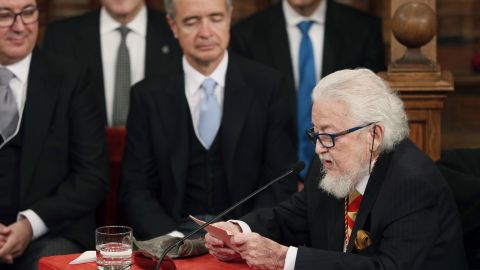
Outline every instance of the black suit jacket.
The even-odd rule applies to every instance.
[[[77,17],[70,18],[50,24],[45,35],[43,46],[46,50],[50,50],[58,54],[67,56],[81,62],[91,68],[93,75],[93,87],[97,89],[95,98],[99,106],[106,113],[105,101],[103,71],[100,38],[100,9]],[[165,18],[165,14],[161,12],[148,8],[147,11],[147,28],[146,41],[145,64],[145,77],[168,71],[169,65],[173,60],[180,55],[180,51],[177,42],[173,36]]]
[[[307,175],[305,189],[277,207],[256,212],[243,218],[254,231],[287,245],[300,246],[296,257],[295,269],[397,269],[413,270],[467,269],[463,247],[461,226],[455,204],[450,190],[432,161],[406,138],[396,148],[393,152],[382,154],[376,163],[368,182],[354,226],[346,254],[342,252],[344,240],[344,200],[335,198],[318,188],[319,174],[321,164],[318,158],[314,159]],[[354,249],[354,240],[359,229],[370,233],[373,244],[362,250]]]
[[[459,210],[463,228],[465,246],[470,265],[472,269],[480,269],[480,202],[480,149],[454,149],[442,152],[442,156],[437,165],[448,183],[452,190]]]
[[[123,163],[123,179],[121,191],[122,208],[126,210],[127,215],[138,237],[149,238],[167,233],[177,228],[183,204],[189,157],[189,125],[193,126],[185,93],[183,69],[179,60],[167,76],[143,81],[133,88],[131,98],[131,106],[128,119],[126,147]],[[221,147],[229,198],[232,203],[239,200],[268,181],[279,175],[295,162],[295,153],[286,131],[286,124],[289,116],[285,109],[287,102],[284,94],[279,91],[280,75],[275,71],[230,53],[226,77],[221,132]],[[247,202],[235,211],[236,217],[244,214],[256,207],[270,206],[289,197],[296,190],[296,179],[290,178],[273,186],[253,201]]]
[[[384,50],[384,45],[382,41],[381,26],[380,20],[357,10],[337,3],[331,0],[327,0],[327,7],[325,21],[325,29],[322,68],[322,77],[339,70],[349,68],[365,67],[377,72],[385,69]],[[292,102],[292,114],[296,116],[296,89],[290,53],[290,48],[286,26],[281,0],[279,3],[240,22],[232,28],[232,32],[230,46],[232,50],[244,56],[279,70],[284,76],[284,87],[287,88]],[[296,128],[292,128],[292,137],[296,139]]]
[[[103,118],[100,111],[91,101],[93,95],[86,72],[72,62],[63,61],[60,57],[44,53],[36,48],[33,53],[30,66],[26,101],[22,118],[23,134],[20,167],[20,209],[32,209],[46,224],[49,230],[48,234],[62,236],[78,242],[86,248],[94,248],[95,209],[103,199],[108,187],[107,162]]]

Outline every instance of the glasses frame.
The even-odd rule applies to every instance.
[[[10,14],[13,15],[13,19],[11,24],[7,26],[1,26],[0,24],[0,28],[9,28],[13,26],[16,23],[17,17],[20,17],[22,21],[23,24],[26,25],[32,24],[38,22],[40,16],[37,13],[37,19],[34,21],[27,23],[25,21],[23,17],[24,12],[27,11],[31,11],[39,13],[40,8],[37,6],[28,6],[24,8],[19,12],[15,13],[13,11],[9,10]]]
[[[305,131],[308,137],[313,144],[315,145],[318,140],[322,146],[327,149],[332,148],[335,146],[335,140],[336,138],[356,131],[374,124],[379,123],[377,122],[371,122],[366,124],[358,126],[342,131],[335,133],[320,133],[314,132],[314,128],[313,127]],[[331,138],[332,144],[331,146],[325,146],[321,139],[320,140],[320,136],[328,136]]]

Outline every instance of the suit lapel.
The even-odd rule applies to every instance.
[[[344,229],[343,214],[344,208],[343,201],[335,198],[319,188],[318,185],[323,176],[320,173],[317,177],[308,179],[305,190],[314,190],[314,193],[309,196],[311,199],[316,211],[312,214],[314,222],[310,222],[314,227],[310,229],[314,233],[318,232],[318,235],[314,235],[314,242],[311,243],[313,247],[328,250],[332,250],[341,251],[343,246]],[[313,160],[311,170],[316,171],[320,171],[321,164],[317,155]],[[314,188],[309,187],[314,184]]]
[[[364,227],[368,217],[374,205],[378,195],[387,171],[391,156],[392,155],[387,153],[380,156],[375,165],[370,177],[356,218],[347,249],[347,252],[351,252],[354,246],[354,241],[356,237],[358,230],[365,229]]]
[[[60,77],[56,74],[49,71],[49,66],[42,53],[35,49],[33,53],[29,72],[27,92],[27,97],[22,118],[24,131],[23,134],[20,179],[20,202],[25,201],[28,190],[46,138],[52,119],[53,114],[58,96],[59,90]]]
[[[286,21],[284,16],[282,7],[281,2],[274,7],[274,9],[272,12],[272,17],[269,21],[268,31],[266,32],[268,44],[267,44],[266,48],[271,49],[272,61],[272,66],[282,72],[285,77],[285,81],[289,86],[290,89],[295,89],[294,77],[294,73],[292,64],[291,57],[279,57],[282,56],[290,56],[290,51],[289,40],[288,35],[286,29]],[[283,41],[285,42],[278,42]]]
[[[100,28],[100,11],[99,10],[89,15],[88,20],[85,20],[83,26],[79,28],[80,30],[78,42],[76,49],[76,54],[78,59],[85,59],[84,62],[88,63],[90,69],[91,69],[94,80],[93,84],[96,90],[94,94],[96,99],[102,110],[105,117],[105,123],[107,123],[106,114],[106,106],[103,73],[103,65],[101,51]]]
[[[223,155],[225,162],[225,171],[227,175],[229,189],[233,188],[233,184],[232,182],[234,171],[234,159],[239,139],[245,124],[246,115],[248,115],[250,104],[254,97],[253,89],[249,88],[243,77],[242,71],[240,70],[236,56],[234,54],[230,54],[225,83],[223,114],[221,124],[221,139]]]
[[[178,191],[179,198],[177,198],[177,203],[183,202],[183,197],[186,179],[186,174],[188,165],[189,141],[189,125],[191,125],[191,121],[189,106],[185,95],[184,76],[181,64],[171,73],[172,75],[171,80],[169,80],[165,96],[157,94],[156,99],[164,127],[176,127],[174,128],[165,128],[167,135],[167,143],[173,147],[174,147],[174,151],[172,151],[171,166]]]
[[[328,209],[326,218],[323,220],[327,220],[328,224],[328,249],[331,250],[341,251],[343,249],[344,233],[344,200],[334,198],[333,196],[324,196],[328,198],[326,204]]]
[[[322,77],[323,77],[335,71],[335,62],[338,57],[338,53],[343,50],[338,47],[342,44],[339,40],[339,36],[343,33],[338,29],[338,23],[335,22],[338,20],[342,20],[342,17],[338,17],[335,13],[336,6],[337,4],[329,0],[327,3],[327,8],[326,12],[325,25],[324,44],[322,66]]]
[[[145,58],[145,78],[160,72],[164,72],[169,70],[170,64],[168,61],[176,48],[172,48],[170,44],[167,42],[169,38],[173,38],[165,22],[164,23],[165,18],[162,14],[148,8],[147,11],[147,30]]]

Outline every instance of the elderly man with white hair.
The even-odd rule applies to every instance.
[[[467,269],[462,242],[462,234],[457,211],[451,192],[433,162],[408,139],[407,117],[401,99],[387,86],[383,80],[367,69],[338,71],[322,79],[313,91],[312,128],[305,132],[315,145],[316,156],[313,160],[306,177],[305,189],[274,208],[258,210],[245,216],[239,221],[215,223],[235,234],[228,244],[208,234],[206,238],[206,245],[214,256],[224,261],[244,260],[255,269],[455,269]]]

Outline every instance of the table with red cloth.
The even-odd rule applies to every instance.
[[[232,263],[222,262],[218,260],[210,254],[206,254],[198,257],[176,259],[174,260],[177,270],[205,269],[212,270],[244,270],[251,269],[246,263]],[[50,256],[41,258],[39,262],[39,266],[38,270],[96,270],[96,263],[94,262],[72,265],[68,263],[76,258],[81,254],[68,254],[70,255]],[[139,270],[140,268],[133,265],[132,270]]]

